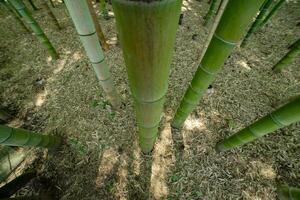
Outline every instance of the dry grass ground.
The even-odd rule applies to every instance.
[[[117,90],[121,93],[124,105],[120,111],[113,111],[106,101],[72,24],[63,5],[59,4],[55,10],[63,29],[58,31],[45,12],[41,10],[33,13],[60,54],[60,59],[56,61],[51,60],[34,36],[23,31],[8,13],[1,8],[0,28],[0,106],[14,114],[19,125],[29,129],[46,133],[64,135],[67,144],[54,154],[42,154],[41,150],[36,150],[37,158],[34,166],[53,180],[62,200],[113,199],[131,200],[140,199],[187,199],[191,200],[236,199],[263,200],[276,199],[276,184],[287,184],[300,187],[300,124],[294,124],[240,148],[225,153],[217,154],[214,149],[216,142],[242,128],[273,110],[282,102],[295,95],[300,94],[300,75],[298,58],[284,73],[274,74],[270,68],[286,53],[288,45],[300,37],[299,24],[300,2],[290,2],[282,7],[269,23],[252,36],[248,46],[243,49],[236,48],[213,83],[213,88],[201,101],[196,110],[192,113],[181,131],[171,130],[169,123],[180,100],[196,68],[208,29],[202,26],[203,19],[208,7],[207,1],[184,1],[183,12],[183,24],[179,26],[169,83],[169,87],[161,129],[152,157],[141,155],[137,142],[135,120],[122,53],[119,46],[114,46],[106,53],[108,63],[113,73]],[[105,34],[112,43],[116,40],[116,32],[114,18],[105,21],[99,16]]]

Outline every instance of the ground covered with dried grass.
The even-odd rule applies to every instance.
[[[276,185],[287,184],[300,187],[300,123],[292,125],[237,149],[219,154],[214,149],[216,142],[232,134],[273,110],[292,96],[300,94],[300,60],[296,59],[284,72],[275,75],[271,70],[272,66],[287,52],[287,47],[300,37],[299,24],[300,2],[290,2],[282,7],[269,23],[254,34],[246,48],[242,49],[236,48],[213,83],[213,87],[200,102],[198,107],[189,117],[182,131],[171,130],[169,123],[183,94],[196,69],[208,29],[201,25],[209,4],[205,1],[185,1],[182,9],[183,21],[178,30],[169,83],[169,88],[159,137],[151,156],[142,155],[137,144],[135,120],[122,53],[119,45],[113,45],[110,51],[106,52],[107,61],[112,71],[117,89],[121,93],[124,106],[118,111],[114,111],[106,101],[77,35],[63,4],[58,4],[54,11],[64,29],[58,31],[43,9],[32,13],[41,25],[60,54],[60,59],[56,61],[51,60],[34,36],[23,31],[9,14],[1,8],[0,29],[0,107],[11,113],[16,118],[9,124],[44,133],[64,136],[66,143],[58,152],[50,153],[35,149],[36,155],[33,166],[39,169],[40,173],[52,179],[60,199],[126,199],[130,200],[141,199],[208,199],[276,199]],[[105,20],[99,16],[104,31],[110,43],[115,44],[116,40],[115,18]]]

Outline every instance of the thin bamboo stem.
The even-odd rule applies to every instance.
[[[143,152],[147,153],[152,150],[156,139],[166,93],[168,86],[168,78],[170,71],[170,67],[171,59],[174,47],[176,33],[180,12],[181,0],[166,0],[146,2],[142,1],[114,0],[112,2],[116,20],[117,27],[125,61],[132,96],[134,100],[138,129],[139,141],[140,146]]]
[[[272,4],[273,2],[273,0],[267,0],[262,7],[259,14],[250,28],[243,40],[240,46],[243,47],[246,45],[251,35],[259,28],[267,14],[267,12]]]
[[[213,16],[216,14],[218,6],[219,0],[212,0],[210,4],[209,10],[208,11],[204,18],[205,22],[204,20],[204,26],[206,26]]]
[[[0,143],[1,145],[14,146],[23,146],[40,147],[52,149],[56,148],[60,145],[61,141],[59,137],[48,135],[37,134],[27,130],[17,128],[7,127],[9,126],[0,125],[0,134],[1,132],[0,139]]]
[[[281,186],[277,189],[278,195],[279,200],[299,200],[300,198],[300,189],[298,188],[286,186]]]
[[[5,6],[6,6],[8,10],[10,10],[13,16],[20,25],[22,27],[23,27],[24,30],[28,32],[32,32],[30,30],[25,24],[21,16],[20,15],[11,4],[7,1],[3,1]]]
[[[292,48],[289,51],[273,68],[271,69],[274,70],[276,72],[280,72],[289,64],[300,54],[300,40],[299,38],[296,42],[291,45]]]
[[[52,9],[48,4],[47,0],[42,0],[42,4],[45,9],[46,10],[48,15],[49,15],[53,22],[57,27],[59,30],[62,29],[60,25],[58,20],[54,14],[53,10]]]
[[[104,0],[100,0],[100,9],[101,15],[102,15],[104,19],[108,20],[109,18],[108,12],[106,6],[106,1]]]
[[[297,98],[268,115],[260,119],[254,123],[226,139],[218,143],[216,146],[217,151],[223,151],[231,149],[242,145],[252,141],[267,134],[296,122],[300,121],[300,97]]]
[[[46,48],[53,59],[58,59],[58,55],[56,51],[43,31],[38,24],[31,15],[30,13],[21,0],[8,0],[14,7],[17,11],[24,19],[29,26],[35,34],[36,36],[44,47]]]
[[[203,48],[201,55],[199,61],[200,59],[200,63],[204,55],[205,54],[210,42],[212,39],[219,22],[222,16],[228,2],[228,0],[222,0],[216,16],[214,20],[214,22],[209,33],[209,35],[208,35]]]
[[[33,1],[34,0],[28,0],[29,3],[33,9],[34,10],[38,10],[38,9],[35,5]]]
[[[269,13],[264,19],[260,25],[261,26],[262,26],[268,22],[268,21],[275,13],[283,4],[285,1],[286,0],[279,0],[272,9]]]
[[[98,37],[101,44],[101,45],[105,51],[108,51],[110,47],[109,46],[104,35],[101,27],[100,24],[99,19],[98,21],[97,16],[93,7],[92,0],[87,0],[87,1],[89,8],[91,14],[93,19],[97,34]]]
[[[113,106],[113,107],[118,108],[120,105],[120,98],[113,84],[113,80],[110,72],[109,67],[106,62],[99,40],[98,35],[97,37],[95,26],[89,8],[88,4],[86,0],[65,0],[65,4],[74,23],[82,43],[85,49],[86,53],[90,60],[99,81],[108,98]]]
[[[213,81],[216,75],[220,70],[225,61],[241,38],[262,4],[264,0],[229,0],[225,10],[217,27],[213,37],[200,63],[191,83],[182,100],[176,112],[172,125],[175,128],[180,128],[188,116],[193,110],[209,86]],[[232,15],[239,16],[232,20]]]

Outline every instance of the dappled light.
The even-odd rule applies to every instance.
[[[46,90],[44,90],[42,91],[36,95],[35,101],[34,105],[35,103],[35,106],[39,107],[43,105],[47,97],[48,93],[48,91]]]

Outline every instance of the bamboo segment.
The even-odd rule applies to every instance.
[[[35,5],[32,0],[28,0],[33,9],[34,10],[38,10],[38,9]]]
[[[213,37],[215,31],[218,25],[222,15],[223,15],[223,13],[227,5],[228,1],[229,0],[222,0],[220,4],[220,6],[218,10],[217,15],[215,18],[214,22],[212,26],[208,36],[206,40],[199,60],[201,61],[203,57],[206,52],[207,49],[210,42]]]
[[[120,105],[120,101],[119,96],[116,91],[113,85],[113,81],[109,70],[109,66],[107,64],[101,47],[99,41],[93,21],[92,16],[90,13],[88,4],[86,0],[64,0],[67,8],[74,23],[82,43],[89,58],[91,62],[98,79],[101,85],[112,105],[117,109]]]
[[[204,18],[205,19],[204,26],[206,26],[213,16],[214,15],[216,14],[218,6],[219,1],[217,0],[213,0],[210,2],[210,6],[208,11]]]
[[[259,14],[250,28],[243,40],[241,44],[241,47],[244,47],[247,43],[249,39],[249,38],[252,34],[254,32],[259,28],[262,23],[263,19],[266,17],[268,9],[269,9],[273,2],[273,0],[266,0],[266,1],[262,7]]]
[[[155,142],[157,134],[168,84],[168,79],[170,68],[170,64],[173,50],[180,12],[181,0],[167,0],[147,2],[139,1],[117,0],[113,0],[112,3],[116,19],[117,27],[123,51],[131,91],[134,101],[136,113],[137,123],[139,130],[139,141],[142,151],[146,153],[151,151]]]
[[[261,24],[262,27],[265,23],[269,22],[268,21],[275,13],[283,4],[285,1],[286,0],[279,0],[277,3],[272,9],[267,16],[266,16]]]
[[[107,43],[104,35],[99,22],[97,18],[97,16],[93,7],[92,0],[87,0],[87,1],[91,15],[92,15],[93,20],[96,30],[97,35],[100,41],[101,45],[105,51],[108,51],[109,49],[109,47],[108,43]]]
[[[264,0],[229,0],[229,1],[219,23],[212,39],[195,74],[191,83],[182,100],[180,105],[177,110],[172,125],[175,128],[180,128],[188,116],[197,105],[197,104],[209,86],[213,81],[216,75],[220,70],[225,61],[232,51],[244,33],[262,4]],[[238,17],[232,18],[233,15]]]
[[[14,149],[8,146],[3,146],[0,150],[0,181],[4,181],[24,159],[26,155],[26,152],[22,151],[17,151]],[[0,133],[2,134],[1,131]]]
[[[268,115],[259,120],[235,134],[217,144],[216,148],[218,151],[222,151],[231,149],[242,145],[252,141],[267,134],[296,122],[300,121],[300,97],[297,97],[296,99],[285,105]]]
[[[23,146],[42,147],[52,149],[57,147],[61,144],[61,139],[55,136],[37,134],[27,130],[9,127],[8,126],[0,125],[0,144],[2,145],[15,146]]]
[[[284,186],[282,186],[278,188],[278,196],[279,200],[299,200],[300,198],[300,190],[299,188]]]
[[[7,9],[11,11],[13,16],[16,20],[17,21],[19,22],[20,26],[22,26],[24,30],[28,31],[29,33],[30,31],[31,30],[27,27],[22,19],[22,17],[20,15],[11,4],[7,1],[3,1],[5,6],[7,7]]]
[[[44,47],[46,48],[53,59],[58,59],[58,55],[56,51],[40,27],[31,15],[30,13],[21,0],[8,0],[14,7],[23,18],[30,27],[37,37]]]
[[[47,13],[51,18],[53,22],[58,28],[60,31],[61,27],[55,15],[54,14],[54,13],[51,7],[48,5],[47,0],[42,0],[43,7],[44,7],[47,12]]]
[[[292,48],[289,51],[276,65],[272,68],[275,72],[279,72],[283,69],[290,63],[299,55],[300,55],[300,40],[299,38],[296,42],[291,45]]]

